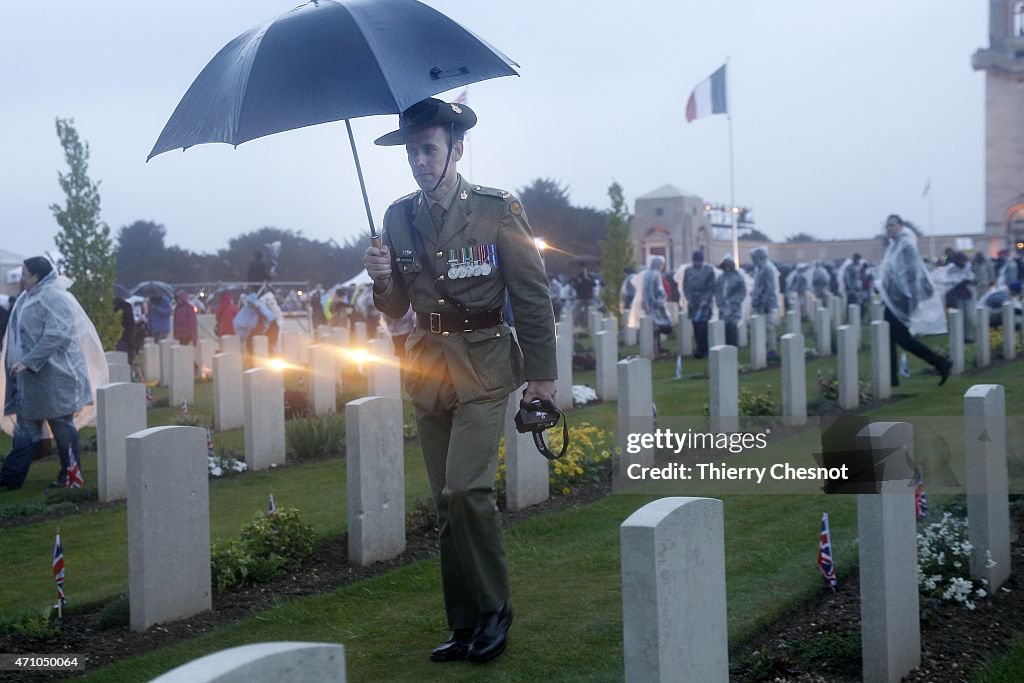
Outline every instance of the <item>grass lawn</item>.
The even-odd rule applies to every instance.
[[[207,653],[235,645],[266,640],[334,641],[346,645],[349,673],[354,680],[622,680],[622,656],[619,524],[652,496],[613,495],[592,504],[528,519],[506,531],[517,619],[509,652],[491,666],[437,665],[426,661],[426,653],[445,636],[437,559],[424,561],[345,587],[327,595],[292,601],[205,636],[91,673],[89,680],[140,680]],[[820,512],[830,512],[837,569],[842,577],[856,561],[854,500],[849,496],[723,495],[727,545],[727,580],[730,642],[738,643],[824,587],[815,565]],[[41,605],[53,598],[49,562],[55,525],[60,523],[67,567],[66,591],[76,603],[103,599],[127,588],[124,506],[0,531],[0,552],[10,561],[0,591],[0,617]],[[211,532],[214,539],[230,537],[258,510],[263,510],[271,487],[279,505],[296,506],[321,535],[341,533],[345,524],[344,460],[332,460],[211,482]],[[905,400],[877,408],[872,416],[961,416],[963,392],[976,382],[1005,384],[1009,411],[1014,413],[1024,386],[1024,363],[953,378],[939,390],[936,375],[919,373],[920,362],[911,361],[912,376],[897,391]],[[674,380],[675,359],[653,365],[653,383],[659,416],[699,415],[708,395],[705,361],[686,360],[683,381]],[[417,446],[406,443],[406,502],[427,497],[427,486]],[[740,385],[758,393],[771,392],[780,404],[779,371],[775,369],[740,375]],[[614,431],[616,404],[599,404],[571,412],[571,424],[585,420]],[[818,397],[816,371],[835,367],[836,358],[807,359],[808,398]],[[38,486],[0,498],[0,505],[15,501],[10,496],[39,500]],[[44,462],[33,466],[33,481],[43,485],[52,475]],[[860,357],[862,379],[868,376],[870,356],[866,346]],[[576,374],[575,383],[593,385],[593,372]],[[95,477],[95,457],[86,459],[86,478]],[[242,438],[238,432],[215,435],[218,440]],[[206,409],[198,395],[193,413]]]

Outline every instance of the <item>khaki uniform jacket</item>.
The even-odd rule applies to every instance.
[[[428,411],[443,409],[441,393],[449,376],[459,403],[490,400],[505,396],[527,380],[554,380],[556,376],[554,321],[545,269],[521,204],[507,192],[471,184],[461,177],[440,235],[435,233],[426,199],[420,191],[395,201],[385,214],[382,239],[391,251],[392,276],[384,292],[374,291],[374,304],[386,315],[400,318],[411,304],[416,313],[459,313],[459,308],[439,293],[417,250],[411,230],[420,231],[425,255],[450,292],[474,313],[504,308],[507,289],[519,343],[513,338],[508,324],[443,335],[416,326],[406,343],[406,386],[417,408]],[[452,266],[481,260],[491,265],[489,274],[450,279],[447,273]]]

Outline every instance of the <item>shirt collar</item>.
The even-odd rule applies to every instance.
[[[440,200],[434,200],[431,198],[424,192],[422,194],[426,202],[427,208],[430,209],[435,204],[439,204],[447,211],[451,209],[451,206],[455,196],[463,181],[461,175],[457,175],[457,180],[449,191]]]

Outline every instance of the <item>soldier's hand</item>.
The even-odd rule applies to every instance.
[[[529,381],[524,392],[522,403],[528,404],[537,399],[554,401],[556,390],[556,385],[555,381],[549,380],[543,380],[541,381]]]
[[[379,247],[372,246],[366,249],[363,262],[369,276],[374,280],[375,284],[381,289],[387,285],[390,279],[392,270],[391,266],[390,251],[388,245],[383,245]]]

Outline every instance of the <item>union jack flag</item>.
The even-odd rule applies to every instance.
[[[273,495],[271,492],[269,499],[268,516],[275,516],[277,511]]]
[[[212,432],[210,428],[207,428],[207,448],[209,457],[214,457],[215,453],[212,438]]]
[[[659,428],[659,423],[656,405],[653,401],[652,404],[652,423],[654,428]]]
[[[918,520],[922,519],[926,516],[928,511],[926,493],[924,487],[924,478],[923,467],[918,467],[915,485],[915,513]]]
[[[188,403],[187,401],[183,401],[181,407],[181,413],[183,417],[188,417],[189,415],[189,410]]]
[[[833,563],[832,550],[828,517],[828,512],[822,514],[818,559],[817,563],[822,574],[831,589],[835,592],[837,584],[837,580]]]
[[[72,447],[69,445],[69,464],[66,479],[66,487],[70,489],[73,488],[82,488],[84,485],[84,479],[81,472],[78,461]]]
[[[57,588],[57,593],[60,605],[65,605],[66,601],[63,587],[64,581],[64,561],[59,531],[56,536],[52,565],[54,577]]]
[[[153,394],[151,389],[148,385],[145,390],[146,394],[146,404],[147,408],[152,408],[154,399]]]

